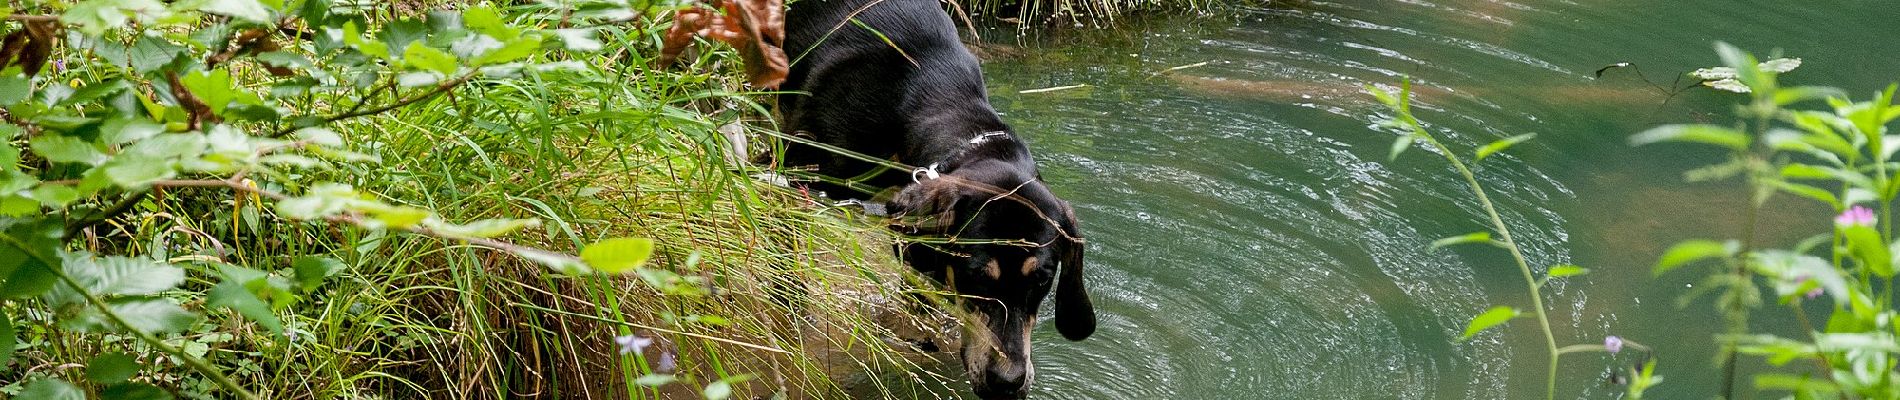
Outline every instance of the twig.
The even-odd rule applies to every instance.
[[[331,123],[347,119],[378,114],[433,98],[448,92],[478,76],[481,71],[477,68],[450,80],[441,82],[426,93],[366,110],[357,110],[362,106],[360,102],[345,113],[323,118],[324,123]],[[270,137],[277,138],[287,135],[295,131],[298,127],[287,127],[274,132]]]
[[[26,22],[55,22],[59,21],[59,17],[50,15],[38,15],[16,14],[9,14],[6,19],[8,20]]]

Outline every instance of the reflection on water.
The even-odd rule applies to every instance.
[[[1622,137],[1653,124],[1719,118],[1733,98],[1700,90],[1665,96],[1675,73],[1717,63],[1708,45],[1719,38],[1762,52],[1776,46],[1809,62],[1788,80],[1863,88],[1900,77],[1900,67],[1857,56],[1897,53],[1893,43],[1835,43],[1833,38],[1880,33],[1900,8],[1864,2],[1604,1],[1315,1],[1251,12],[1235,21],[1163,18],[1127,22],[1119,30],[1058,32],[1035,38],[986,65],[997,107],[1034,145],[1047,181],[1077,207],[1090,238],[1090,279],[1100,316],[1099,334],[1084,342],[1065,342],[1052,331],[1037,333],[1038,398],[1087,399],[1351,398],[1491,399],[1539,397],[1542,390],[1542,349],[1533,327],[1522,324],[1465,343],[1455,340],[1468,317],[1494,304],[1526,305],[1520,278],[1505,255],[1479,247],[1426,252],[1431,240],[1483,229],[1460,181],[1429,153],[1415,152],[1393,163],[1384,160],[1390,136],[1369,128],[1379,108],[1358,88],[1414,78],[1425,120],[1455,148],[1467,149],[1506,136],[1535,131],[1540,139],[1478,165],[1480,172],[1535,267],[1574,262],[1597,270],[1591,277],[1553,283],[1549,299],[1560,343],[1589,343],[1611,333],[1654,345],[1663,352],[1665,383],[1656,398],[1707,398],[1715,381],[1707,336],[1718,323],[1700,305],[1679,311],[1672,306],[1683,277],[1650,278],[1648,268],[1658,250],[1677,240],[1718,234],[1742,195],[1727,184],[1684,184],[1676,173],[1716,157],[1682,148],[1627,148]],[[1608,365],[1629,360],[1587,354],[1567,359],[1560,398],[1617,398],[1621,389],[1603,382]],[[1804,229],[1819,211],[1776,206],[1768,225]],[[1624,69],[1593,78],[1598,67],[1634,62],[1653,84]],[[1089,88],[1029,94],[1020,91],[1078,84]]]

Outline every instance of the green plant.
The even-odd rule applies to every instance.
[[[1408,79],[1401,84],[1396,94],[1377,86],[1369,85],[1365,88],[1394,114],[1382,121],[1381,127],[1393,130],[1399,135],[1390,148],[1389,158],[1396,159],[1416,143],[1425,144],[1444,157],[1447,162],[1463,179],[1472,194],[1472,200],[1480,205],[1490,226],[1490,230],[1441,239],[1432,243],[1430,249],[1435,250],[1446,246],[1468,244],[1484,244],[1507,250],[1524,280],[1532,304],[1528,313],[1536,318],[1547,355],[1546,398],[1555,399],[1559,363],[1561,355],[1587,351],[1619,352],[1626,344],[1644,349],[1650,367],[1630,372],[1635,378],[1630,390],[1631,398],[1640,398],[1642,391],[1660,379],[1653,376],[1654,355],[1644,347],[1615,336],[1607,337],[1604,344],[1580,344],[1560,347],[1551,329],[1541,290],[1550,280],[1587,274],[1589,269],[1573,265],[1557,265],[1546,267],[1541,278],[1532,270],[1510,230],[1474,173],[1457,153],[1436,138],[1413,113],[1411,106],[1411,84]],[[1462,339],[1468,339],[1485,330],[1502,325],[1526,313],[1523,309],[1509,306],[1495,306],[1473,318],[1462,333]],[[1515,145],[1534,138],[1535,134],[1524,134],[1495,141],[1474,150],[1470,162],[1480,162]]]
[[[1780,85],[1777,74],[1791,68],[1785,63],[1758,63],[1754,56],[1721,42],[1716,49],[1734,82],[1726,85],[1749,95],[1748,102],[1736,108],[1737,122],[1731,125],[1690,124],[1661,126],[1630,137],[1632,146],[1674,142],[1715,147],[1729,154],[1726,162],[1689,172],[1690,179],[1707,180],[1741,177],[1751,193],[1745,228],[1738,240],[1691,240],[1676,244],[1663,255],[1654,269],[1658,275],[1691,265],[1710,266],[1697,289],[1683,295],[1682,304],[1714,291],[1716,308],[1729,322],[1728,331],[1716,338],[1725,345],[1721,367],[1725,369],[1721,397],[1735,399],[1736,356],[1742,354],[1764,357],[1771,365],[1782,366],[1798,360],[1813,363],[1813,372],[1776,371],[1753,374],[1757,390],[1786,390],[1796,398],[1900,398],[1894,355],[1900,352],[1893,298],[1893,254],[1900,246],[1893,238],[1892,204],[1900,190],[1900,168],[1893,160],[1900,138],[1889,134],[1888,124],[1900,116],[1900,108],[1893,105],[1896,87],[1891,85],[1868,101],[1854,102],[1834,88]],[[1755,242],[1755,218],[1764,202],[1779,192],[1823,203],[1838,213],[1832,232],[1816,235],[1786,248],[1771,248]],[[1762,305],[1762,285],[1767,284],[1775,299],[1803,322],[1804,339],[1747,332],[1749,314]],[[1833,307],[1822,326],[1814,326],[1802,303],[1826,295]],[[1829,108],[1813,111],[1792,106],[1823,99]]]

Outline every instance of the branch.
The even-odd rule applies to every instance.
[[[378,114],[433,98],[451,91],[455,88],[471,80],[480,74],[479,67],[453,79],[441,82],[427,92],[416,96],[366,110],[357,110],[362,106],[361,102],[351,107],[350,111],[337,115],[323,118],[323,123],[333,123],[342,120]],[[299,127],[287,127],[273,133],[270,137],[279,138],[294,132]]]
[[[7,16],[6,20],[26,22],[56,22],[60,20],[59,16],[47,15],[12,14]]]

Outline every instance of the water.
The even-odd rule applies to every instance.
[[[1544,361],[1533,319],[1521,319],[1498,334],[1463,343],[1456,338],[1468,318],[1493,305],[1530,306],[1520,276],[1502,251],[1473,247],[1427,252],[1431,240],[1485,229],[1461,182],[1435,155],[1415,149],[1397,162],[1384,161],[1391,135],[1368,128],[1381,108],[1357,88],[1412,76],[1420,87],[1420,115],[1453,147],[1464,151],[1498,138],[1534,131],[1539,138],[1477,167],[1536,269],[1568,262],[1596,269],[1591,276],[1554,283],[1546,293],[1560,344],[1600,343],[1604,335],[1619,335],[1659,348],[1665,381],[1652,398],[1709,398],[1719,382],[1709,335],[1721,328],[1706,300],[1678,310],[1673,303],[1694,274],[1651,277],[1648,268],[1667,245],[1686,238],[1733,236],[1743,195],[1734,182],[1684,184],[1679,172],[1720,158],[1718,154],[1687,147],[1629,148],[1625,136],[1660,123],[1727,120],[1734,97],[1696,89],[1670,98],[1627,68],[1592,77],[1599,67],[1628,61],[1663,87],[1682,72],[1719,63],[1710,44],[1721,39],[1762,54],[1776,47],[1807,62],[1784,81],[1845,87],[1862,96],[1900,77],[1897,4],[1873,1],[1402,0],[1284,3],[1230,20],[1168,17],[1124,22],[1114,30],[1055,32],[1020,43],[1021,54],[985,64],[997,108],[1032,142],[1051,187],[1077,205],[1092,246],[1088,273],[1102,325],[1094,338],[1066,343],[1051,329],[1037,331],[1038,399],[1392,398],[1397,399],[1493,399],[1542,397]],[[1637,359],[1591,354],[1567,357],[1559,389],[1562,398],[1619,398],[1622,390],[1604,379],[1611,366]],[[1763,241],[1780,245],[1825,228],[1829,211],[1792,200],[1770,204]],[[1756,329],[1792,332],[1788,318],[1762,315]],[[1089,88],[1026,95],[1018,91],[1078,84]]]

